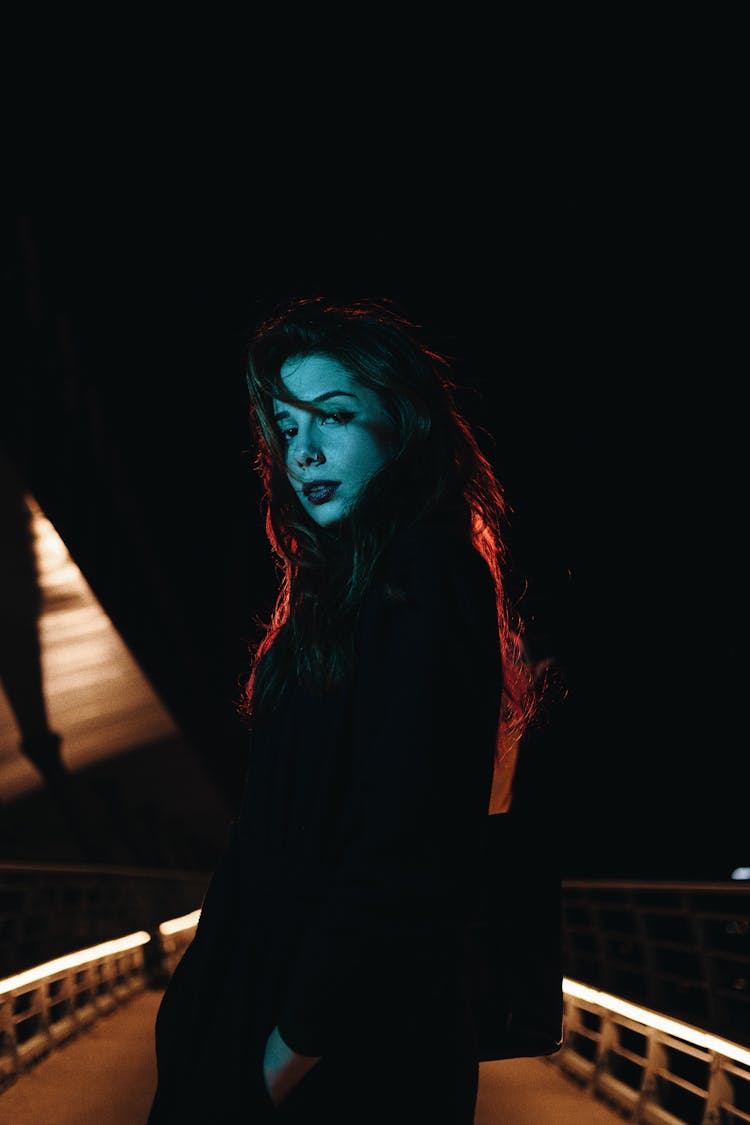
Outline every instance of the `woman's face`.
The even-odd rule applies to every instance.
[[[361,490],[377,471],[395,455],[397,438],[396,429],[376,392],[356,381],[337,360],[322,354],[290,357],[281,366],[281,379],[290,396],[301,401],[298,405],[273,399],[275,421],[286,447],[286,465],[291,484],[308,514],[321,527],[331,526],[350,512],[356,503]]]

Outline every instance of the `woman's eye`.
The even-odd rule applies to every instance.
[[[339,411],[338,412],[322,413],[319,416],[321,424],[326,424],[331,422],[337,425],[345,425],[353,416],[353,412]],[[289,443],[293,437],[297,434],[297,426],[292,426],[279,430],[281,438],[284,443]]]

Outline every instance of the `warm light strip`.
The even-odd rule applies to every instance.
[[[563,991],[569,995],[601,1006],[613,1012],[707,1050],[714,1051],[722,1056],[750,1066],[750,1050],[729,1041],[660,1014],[584,985],[579,982],[563,978]]]
[[[143,930],[129,935],[80,950],[45,963],[0,981],[0,995],[19,989],[42,979],[78,966],[141,946],[150,940],[150,935]]]
[[[198,909],[189,914],[173,919],[164,922],[159,925],[159,932],[163,935],[170,935],[197,926],[202,910]]]

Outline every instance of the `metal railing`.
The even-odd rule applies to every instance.
[[[550,1059],[590,1094],[607,1102],[628,1120],[644,1125],[738,1125],[750,1123],[750,1050],[673,1019],[568,979],[564,983],[564,1036],[562,1049]]]
[[[574,880],[563,884],[564,1040],[562,1049],[547,1061],[559,1067],[587,1093],[607,1101],[631,1121],[651,1125],[750,1125],[750,1036],[748,1030],[750,959],[750,884],[701,884]],[[15,865],[16,894],[25,873],[37,891],[48,879],[63,884],[47,897],[52,906],[69,900],[81,905],[93,878],[98,898],[114,889],[122,905],[97,922],[111,933],[115,915],[132,921],[136,929],[125,938],[102,943],[0,980],[0,1085],[5,1085],[43,1055],[145,986],[165,984],[193,937],[209,876],[201,874],[59,868],[43,870],[35,865]],[[178,916],[164,917],[171,902],[182,904]],[[70,878],[78,893],[65,895],[64,884]],[[63,940],[57,918],[52,945]],[[125,907],[126,885],[132,889],[131,903]]]
[[[184,914],[201,904],[210,874],[166,869],[147,869],[124,867],[94,867],[80,864],[0,863],[0,979],[84,947],[89,947],[133,931],[155,932],[163,919]]]
[[[78,951],[0,981],[0,1087],[4,1086],[63,1042],[75,1035],[144,987],[147,979],[143,948],[150,939],[150,934],[139,932],[90,948]]]
[[[86,1028],[146,987],[163,987],[194,936],[200,914],[199,909],[181,917],[165,920],[151,933],[140,931],[59,957],[0,981],[0,1091],[51,1051]]]
[[[750,881],[712,883],[566,880],[563,885],[562,921],[564,973],[569,976],[750,1048]]]

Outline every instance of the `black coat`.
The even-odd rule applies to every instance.
[[[156,1021],[159,1086],[149,1123],[259,1121],[282,1115],[304,1122],[385,1120],[471,1125],[478,1069],[466,984],[465,937],[476,902],[478,873],[491,786],[502,677],[493,580],[484,559],[451,523],[435,519],[401,532],[384,558],[360,614],[356,672],[344,685],[317,698],[296,685],[280,715],[259,722],[253,731],[241,810],[205,897],[197,933],[170,981]],[[322,1058],[278,1111],[273,1110],[261,1081],[264,1042],[275,1025],[292,1049]]]

